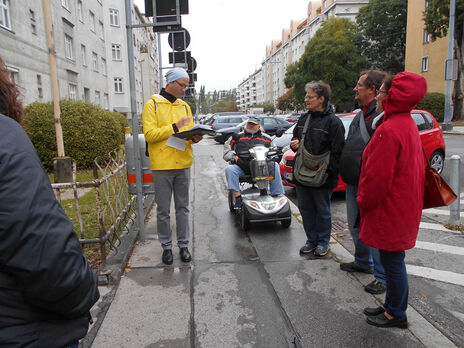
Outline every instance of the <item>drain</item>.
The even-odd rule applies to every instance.
[[[343,232],[348,230],[348,224],[344,222],[339,220],[334,220],[336,221],[332,221],[332,232]]]

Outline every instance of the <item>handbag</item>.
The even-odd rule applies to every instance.
[[[431,167],[425,152],[423,145],[422,147],[427,165],[425,171],[425,183],[424,200],[424,204],[423,209],[433,208],[436,207],[447,206],[454,202],[457,198],[457,196],[447,183],[435,169]]]
[[[314,155],[305,149],[304,145],[304,141],[310,118],[308,114],[304,127],[302,135],[302,139],[296,155],[293,173],[295,178],[301,185],[311,187],[321,187],[326,181],[329,174],[326,173],[330,159],[330,150],[320,155]]]

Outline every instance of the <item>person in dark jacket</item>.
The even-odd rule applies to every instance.
[[[235,208],[240,209],[242,205],[242,200],[239,185],[239,178],[251,173],[250,172],[250,161],[248,156],[238,156],[243,153],[247,153],[249,149],[256,145],[262,145],[266,147],[270,147],[272,143],[271,137],[261,131],[259,118],[254,117],[250,117],[247,122],[243,132],[235,134],[226,141],[224,145],[223,158],[232,164],[226,167],[226,177],[228,185],[228,189],[232,191],[235,199]],[[269,182],[271,196],[277,196],[284,193],[283,185],[280,174],[280,168],[276,162],[271,162],[274,166],[274,179]]]
[[[90,318],[89,310],[99,298],[96,276],[87,263],[72,224],[55,198],[51,185],[34,148],[28,137],[20,125],[23,113],[18,88],[9,79],[8,71],[0,57],[0,270],[0,346],[17,347],[34,347],[61,348],[69,346],[77,346],[78,340],[86,335]]]
[[[374,134],[363,154],[357,201],[360,211],[360,239],[367,245],[379,249],[381,260],[386,272],[387,287],[384,305],[374,308],[365,308],[364,313],[368,324],[380,327],[408,327],[406,312],[408,301],[408,281],[404,259],[405,251],[415,246],[422,214],[425,182],[425,162],[422,145],[418,129],[410,113],[413,108],[425,95],[427,88],[425,77],[409,72],[401,72],[394,77],[387,95],[382,102],[384,113],[383,121]],[[379,91],[387,91],[388,86],[384,83]]]
[[[356,222],[358,219],[359,210],[356,201],[361,165],[362,154],[370,138],[374,133],[373,124],[374,120],[380,113],[376,111],[377,105],[375,98],[385,76],[384,72],[374,70],[362,71],[361,75],[354,89],[356,93],[355,97],[362,107],[351,123],[343,152],[340,161],[340,175],[347,185],[345,193],[346,197],[347,216],[348,224],[355,248],[355,255],[354,262],[344,263],[340,263],[340,269],[349,272],[361,272],[370,274],[374,273],[374,280],[364,287],[368,293],[380,294],[386,291],[386,277],[384,269],[382,265],[378,251],[367,246],[359,239],[359,230]],[[363,117],[366,132],[363,137],[362,131],[361,117]]]
[[[331,199],[332,191],[338,184],[339,162],[344,143],[344,127],[342,122],[334,113],[333,109],[329,104],[331,90],[329,85],[321,81],[313,81],[306,84],[305,89],[306,93],[305,101],[308,111],[300,117],[294,129],[293,137],[290,144],[291,149],[296,152],[299,146],[303,146],[309,152],[314,155],[320,155],[330,150],[330,160],[328,165],[326,182],[321,187],[313,187],[305,186],[295,180],[298,205],[303,220],[303,224],[307,239],[305,245],[300,249],[300,253],[305,254],[314,253],[315,256],[321,257],[326,255],[328,251],[331,229]],[[301,144],[303,129],[308,117],[310,117],[309,125],[304,140],[304,144]]]

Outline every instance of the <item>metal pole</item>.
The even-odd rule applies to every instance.
[[[452,105],[452,94],[453,82],[448,75],[446,78],[446,91],[445,100],[444,121],[442,125],[442,130],[452,130],[453,126],[451,122],[453,110]],[[450,0],[449,30],[448,51],[448,55],[447,59],[450,63],[454,57],[454,40],[455,24],[455,20],[456,0]],[[449,68],[449,64],[447,64],[447,68]]]
[[[451,166],[450,181],[450,186],[458,197],[450,206],[450,216],[449,223],[452,225],[459,225],[460,223],[460,174],[461,160],[460,156],[456,155],[452,155],[450,159]]]
[[[56,58],[53,34],[53,29],[51,19],[50,3],[49,0],[42,0],[43,7],[45,27],[47,43],[49,54],[49,59],[50,73],[52,88],[53,101],[54,109],[54,121],[55,125],[58,157],[64,157],[65,155],[63,137],[62,132],[60,110],[60,106],[59,101],[60,101],[58,81],[56,62]]]
[[[131,113],[131,124],[133,139],[133,147],[135,163],[136,177],[137,207],[137,218],[139,229],[140,240],[145,241],[144,224],[143,195],[142,190],[142,172],[139,138],[139,133],[138,116],[136,112],[136,96],[135,79],[134,62],[133,39],[131,8],[131,0],[125,0],[125,6],[127,37],[128,58],[129,68],[129,76]]]
[[[159,62],[158,60],[159,72],[159,88],[160,92],[163,87],[163,80],[162,65],[162,61],[161,42],[161,37],[160,39],[161,33],[159,32],[157,33],[158,45],[158,56]]]

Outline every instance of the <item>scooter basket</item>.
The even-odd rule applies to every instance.
[[[255,182],[257,181],[270,180],[274,180],[275,176],[275,170],[274,162],[270,162],[259,160],[252,159],[250,162],[250,168],[252,180]]]

